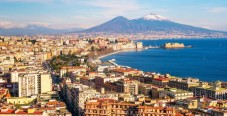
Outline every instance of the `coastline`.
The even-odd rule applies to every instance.
[[[127,52],[132,50],[136,50],[138,49],[124,49],[122,50],[117,50],[107,54],[99,56],[96,58],[99,60],[102,58],[115,54],[123,52]],[[143,50],[144,49],[140,49],[138,50]]]
[[[217,69],[213,70],[210,69],[209,66],[213,66],[215,65],[211,62],[224,62],[225,57],[219,57],[216,55],[209,55],[209,50],[214,51],[219,54],[226,54],[226,52],[216,50],[216,48],[219,49],[225,49],[226,40],[222,39],[214,40],[209,39],[209,40],[204,39],[202,40],[192,40],[188,41],[188,40],[177,41],[178,42],[182,42],[186,44],[187,45],[192,45],[193,49],[182,49],[172,50],[158,49],[157,51],[153,52],[152,51],[152,55],[149,54],[147,55],[151,57],[146,57],[145,59],[141,60],[140,55],[139,56],[135,58],[126,56],[127,55],[121,55],[125,53],[118,53],[121,52],[125,52],[129,51],[127,50],[112,51],[111,53],[107,54],[100,55],[99,59],[102,61],[110,60],[114,58],[118,64],[119,65],[128,66],[134,68],[139,69],[146,72],[158,72],[162,74],[166,74],[167,73],[178,77],[185,78],[192,77],[200,79],[202,81],[206,81],[211,82],[215,81],[214,77],[219,80],[223,81],[227,81],[225,77],[225,72],[222,71],[226,66],[219,65],[218,64]],[[156,43],[147,41],[148,42],[144,45],[156,45],[154,44],[160,45],[166,41],[162,41],[157,40]],[[201,68],[201,73],[197,73],[196,68]],[[171,55],[173,52],[178,55],[182,57],[175,57],[176,55]],[[140,61],[142,62],[140,63],[135,63],[138,62],[132,59],[136,59]],[[118,59],[118,54],[123,59],[125,60]],[[154,69],[152,66],[152,69],[150,68],[154,63],[155,67]],[[109,56],[114,54],[114,57],[109,57]],[[122,63],[122,61],[127,61],[126,63]],[[223,69],[221,70],[216,70],[219,68]],[[142,49],[142,51],[147,51],[144,49]],[[133,54],[134,53],[129,53],[129,55]],[[209,69],[209,75],[207,72]],[[173,41],[168,41],[166,42],[171,42]],[[186,60],[188,62],[183,62]],[[181,64],[185,64],[186,65],[181,65]],[[149,53],[151,52],[147,52],[145,53]],[[160,60],[164,60],[164,62],[162,61]],[[202,53],[204,54],[199,54]],[[166,57],[161,57],[164,56]],[[106,57],[108,58],[103,58]],[[178,67],[180,66],[181,68]]]
[[[123,52],[121,49],[120,51],[116,51],[103,55],[97,57],[98,61],[99,60],[102,58],[115,54],[122,52]]]

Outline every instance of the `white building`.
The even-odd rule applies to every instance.
[[[26,72],[27,71],[23,71],[15,70],[16,71],[12,71],[10,75],[11,82],[14,83],[19,81],[19,77],[18,79],[20,73],[21,74],[25,74]]]
[[[88,87],[88,86],[80,84],[66,84],[64,87],[64,95],[66,98],[66,102],[69,106],[70,109],[79,116],[82,116],[84,111],[84,105],[85,101],[90,99],[94,97],[100,96],[100,93],[98,92],[94,89]]]
[[[36,74],[21,74],[20,76],[19,74],[18,83],[18,88],[19,92],[18,93],[19,97],[28,96],[29,96],[33,95],[38,94],[38,89],[39,91],[38,84],[38,75]]]
[[[24,97],[38,94],[45,93],[49,91],[52,91],[52,80],[50,74],[45,74],[45,73],[43,74],[31,73],[28,73],[24,74],[19,74],[18,79],[18,93],[19,97]]]

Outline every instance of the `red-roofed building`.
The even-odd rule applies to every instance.
[[[169,78],[161,77],[157,78],[153,78],[152,81],[153,84],[159,86],[163,87],[167,86],[168,82],[169,82]]]
[[[44,116],[44,112],[40,110],[34,108],[31,108],[27,109],[18,109],[14,112],[15,113],[10,115],[22,115],[20,116],[25,115],[39,116]]]
[[[9,92],[8,89],[2,88],[0,88],[0,100],[2,100],[2,98],[6,97]]]
[[[131,76],[137,76],[142,74],[144,72],[136,69],[128,68],[117,68],[110,71],[114,73],[117,75]]]
[[[132,103],[120,102],[114,100],[108,99],[92,99],[94,100],[90,100],[85,103],[85,116],[101,116],[99,115],[106,116],[176,116],[176,114],[179,116],[183,116],[178,113],[177,112],[175,108],[171,107],[161,107],[143,106],[139,106],[135,104]]]
[[[175,108],[169,107],[160,107],[146,106],[139,106],[138,109],[138,114],[141,116],[146,116],[151,115],[160,116],[164,115],[162,116],[175,116],[177,112],[176,112]]]
[[[2,109],[4,108],[0,109],[0,115],[5,115],[3,114],[7,115],[5,114],[10,114],[14,113],[14,110],[12,109]]]
[[[135,106],[135,104],[120,102],[116,101],[112,99],[98,99],[94,100],[90,100],[85,103],[85,116],[94,116],[94,115],[98,116],[102,115],[109,116],[117,115],[116,116],[120,115],[123,116],[127,116],[131,114],[131,115],[133,114],[137,114],[136,104]]]

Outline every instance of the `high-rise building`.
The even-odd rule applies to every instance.
[[[38,83],[40,83],[39,88],[40,88],[40,92],[38,93],[45,93],[51,91],[52,91],[52,80],[51,75],[47,73],[44,73],[40,75],[40,79],[39,79]]]
[[[65,86],[64,84],[64,88],[63,90],[66,101],[67,105],[68,103],[68,107],[75,115],[79,116],[83,116],[84,112],[84,103],[86,100],[96,96],[98,96],[101,94],[94,89],[88,87],[88,86],[80,84],[66,84]]]
[[[19,97],[35,95],[35,94],[39,94],[47,92],[52,90],[52,80],[50,74],[37,74],[29,73],[27,74],[20,74],[18,78],[18,93]]]
[[[126,79],[121,79],[117,84],[119,92],[118,90],[118,92],[128,93],[132,95],[134,95],[138,94],[138,91],[139,81],[135,80],[132,80],[128,78],[124,78]]]
[[[38,79],[37,79],[38,77],[37,76],[39,75],[35,74],[26,74],[22,75],[19,75],[18,82],[19,97],[26,96],[35,95],[33,94],[38,94]]]

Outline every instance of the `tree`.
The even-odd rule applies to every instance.
[[[95,51],[95,47],[93,45],[91,48],[91,51]]]

